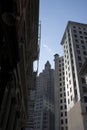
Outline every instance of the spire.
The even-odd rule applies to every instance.
[[[47,70],[51,69],[51,66],[48,60],[45,65],[45,70]]]

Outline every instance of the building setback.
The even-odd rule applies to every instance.
[[[54,125],[55,121],[54,106],[54,71],[55,70],[51,69],[51,66],[48,60],[46,64],[45,63],[45,68],[42,73],[41,72],[37,78],[37,87],[36,94],[35,109],[35,114],[34,118],[35,118],[34,122],[34,126],[35,130],[55,130],[55,126]]]
[[[25,130],[26,126],[28,127],[28,124],[26,123],[28,119],[27,115],[29,106],[28,102],[29,100],[29,90],[32,90],[35,85],[36,79],[36,72],[34,72],[33,68],[33,64],[35,60],[38,60],[39,53],[38,34],[38,30],[39,10],[39,0],[21,0],[23,1],[16,0],[18,1],[10,0],[1,0],[0,3],[0,130]]]
[[[66,95],[67,109],[68,127],[69,130],[87,130],[87,92],[83,90],[86,88],[87,88],[87,84],[85,82],[83,77],[82,79],[82,75],[80,76],[79,72],[87,57],[87,24],[85,24],[69,21],[65,30],[61,43],[63,45],[64,51],[64,61],[65,79]]]
[[[63,56],[61,57],[60,58],[58,54],[55,54],[54,58],[55,66],[55,130],[68,130],[67,125],[67,111],[66,98],[65,83],[65,78],[64,63],[64,58]]]

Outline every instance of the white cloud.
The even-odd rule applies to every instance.
[[[46,48],[47,52],[53,54],[53,50],[48,46],[49,45],[43,44],[43,47]]]

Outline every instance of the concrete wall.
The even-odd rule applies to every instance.
[[[81,113],[81,105],[79,100],[74,107],[68,111],[68,130],[84,130],[83,123],[83,117]]]

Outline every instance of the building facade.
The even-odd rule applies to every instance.
[[[63,45],[64,51],[64,60],[65,78],[66,96],[67,109],[68,127],[69,130],[86,130],[87,128],[87,94],[86,90],[84,93],[84,87],[87,87],[87,83],[86,85],[83,78],[79,76],[79,72],[86,59],[87,55],[87,24],[85,24],[69,21],[65,30],[61,43]]]
[[[55,130],[55,126],[54,125],[55,121],[54,106],[54,71],[55,70],[51,69],[51,66],[48,60],[46,64],[45,63],[45,68],[42,73],[41,72],[37,78],[37,87],[36,94],[35,109],[35,114],[34,118],[35,118],[34,122],[34,126],[35,130]]]
[[[35,60],[38,60],[39,53],[38,34],[38,30],[39,10],[39,0],[27,0],[29,1],[24,0],[20,1],[21,0],[16,1],[12,0],[7,1],[5,0],[1,0],[0,3],[0,54],[0,130],[23,130],[27,127],[26,123],[28,119],[27,115],[29,106],[29,103],[28,105],[30,90],[35,86],[36,78],[36,72],[34,72],[33,68],[33,64]]]
[[[55,79],[55,130],[68,130],[67,121],[67,112],[66,97],[66,93],[65,82],[65,78],[64,63],[64,59],[63,55],[62,57],[58,57],[60,56],[57,54],[54,55],[55,69],[55,77],[54,75]]]

